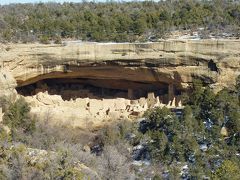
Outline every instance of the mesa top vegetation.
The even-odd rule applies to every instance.
[[[108,41],[123,42],[146,41],[165,37],[167,32],[174,30],[182,30],[187,29],[196,30],[200,28],[204,30],[204,34],[224,32],[239,36],[240,14],[240,0],[214,0],[210,1],[202,0],[168,0],[157,2],[148,1],[142,2],[99,2],[65,3],[61,4],[57,3],[19,4],[13,4],[4,6],[0,6],[0,40],[3,42],[34,42],[39,40],[43,43],[48,43],[51,39],[60,44],[61,39],[80,39],[86,41],[96,41],[103,42]]]

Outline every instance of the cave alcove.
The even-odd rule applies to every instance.
[[[24,96],[31,96],[35,95],[40,92],[45,92],[47,91],[49,95],[60,95],[63,100],[67,100],[81,98],[103,99],[102,98],[108,99],[121,98],[134,99],[138,99],[142,97],[147,97],[149,92],[154,92],[155,96],[159,96],[164,97],[166,103],[167,103],[168,87],[168,83],[154,82],[140,82],[130,81],[118,79],[119,80],[113,79],[102,79],[80,78],[55,78],[51,79],[43,79],[28,85],[18,86],[16,89],[18,93]],[[176,95],[180,93],[180,91],[175,91]]]

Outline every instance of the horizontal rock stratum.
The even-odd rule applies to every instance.
[[[203,79],[206,83],[210,83],[217,87],[221,87],[233,85],[235,77],[240,73],[240,40],[217,40],[185,41],[169,40],[155,43],[133,43],[135,44],[125,43],[120,44],[114,43],[66,43],[62,45],[21,44],[15,44],[1,45],[0,60],[1,69],[6,69],[12,74],[19,86],[29,84],[37,81],[41,79],[64,77],[89,77],[101,79],[123,79],[132,81],[153,82],[161,81],[162,82],[173,83],[186,87],[187,84],[192,82],[192,78],[194,77]]]
[[[183,92],[187,90],[194,78],[202,79],[205,84],[209,84],[216,92],[225,87],[233,87],[235,83],[235,79],[240,73],[240,40],[168,40],[154,43],[92,43],[66,42],[61,45],[23,44],[0,44],[0,96],[10,94],[17,89],[22,87],[21,92],[26,93],[24,87],[35,84],[27,89],[31,89],[30,95],[41,96],[36,93],[47,91],[51,94],[55,92],[61,93],[63,100],[51,105],[55,106],[63,103],[66,99],[79,101],[75,96],[82,96],[84,93],[94,99],[96,95],[88,90],[84,89],[79,93],[82,86],[76,84],[86,84],[91,86],[91,90],[98,91],[100,95],[110,94],[105,90],[113,89],[118,90],[117,94],[121,97],[127,96],[127,99],[138,99],[144,96],[148,93],[159,91],[159,97],[160,101],[166,104],[177,104],[178,96]],[[52,96],[53,99],[47,99],[47,101],[54,102],[60,98]],[[41,103],[46,101],[46,99],[41,98]],[[78,88],[75,92],[70,88]],[[56,88],[54,91],[50,92],[52,88]],[[61,87],[63,83],[68,84]],[[96,87],[101,89],[92,88],[92,86]],[[47,94],[43,96],[49,98]],[[65,103],[68,103],[70,107],[70,101]],[[32,90],[33,86],[36,90]]]

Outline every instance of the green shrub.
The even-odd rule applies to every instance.
[[[45,44],[50,44],[50,42],[48,36],[44,35],[40,37],[40,43]]]
[[[212,176],[212,179],[224,179],[228,180],[226,179],[238,180],[240,178],[239,169],[240,168],[238,164],[236,162],[228,160],[225,160],[223,163],[216,171]]]
[[[62,41],[60,36],[57,36],[54,41],[55,44],[62,44]]]
[[[35,120],[30,117],[30,108],[27,102],[22,98],[20,98],[15,102],[11,104],[10,105],[3,117],[3,123],[11,128],[11,130],[21,129],[23,132],[28,133],[32,133],[35,129]]]

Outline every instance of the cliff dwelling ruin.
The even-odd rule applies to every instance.
[[[148,108],[166,106],[173,107],[181,106],[180,98],[181,90],[179,90],[172,84],[168,84],[164,82],[149,82],[131,81],[120,79],[108,79],[86,78],[53,78],[51,79],[43,79],[31,84],[16,87],[17,92],[22,96],[30,103],[33,110],[37,112],[56,111],[62,111],[59,115],[64,117],[68,114],[77,119],[82,118],[106,119],[115,118],[129,118],[132,116],[141,116]]]
[[[158,95],[163,104],[166,104],[174,98],[169,96],[179,96],[181,93],[181,91],[176,89],[174,85],[170,85],[166,83],[156,82],[150,83],[138,82],[123,80],[100,79],[80,78],[57,78],[55,79],[49,79],[41,80],[35,83],[23,86],[17,87],[16,89],[18,93],[24,96],[32,96],[37,94],[40,92],[45,92],[47,91],[49,95],[60,95],[63,100],[75,100],[78,98],[103,99],[126,98],[124,99],[134,100],[139,99],[143,97],[147,98],[149,93],[153,93],[157,97]]]
[[[181,102],[180,98],[182,93],[188,91],[194,78],[200,79],[211,86],[216,92],[225,87],[233,86],[234,79],[239,75],[239,41],[227,41],[223,40],[215,41],[183,41],[169,40],[153,43],[71,43],[64,45],[53,45],[25,44],[3,45],[3,51],[1,51],[0,86],[0,95],[10,95],[18,93],[18,97],[22,97],[31,105],[31,112],[41,117],[38,119],[50,119],[56,122],[62,121],[67,123],[71,123],[75,126],[83,127],[87,124],[91,123],[95,126],[102,125],[102,122],[121,119],[133,119],[140,116],[149,108],[156,107],[181,108]]]

